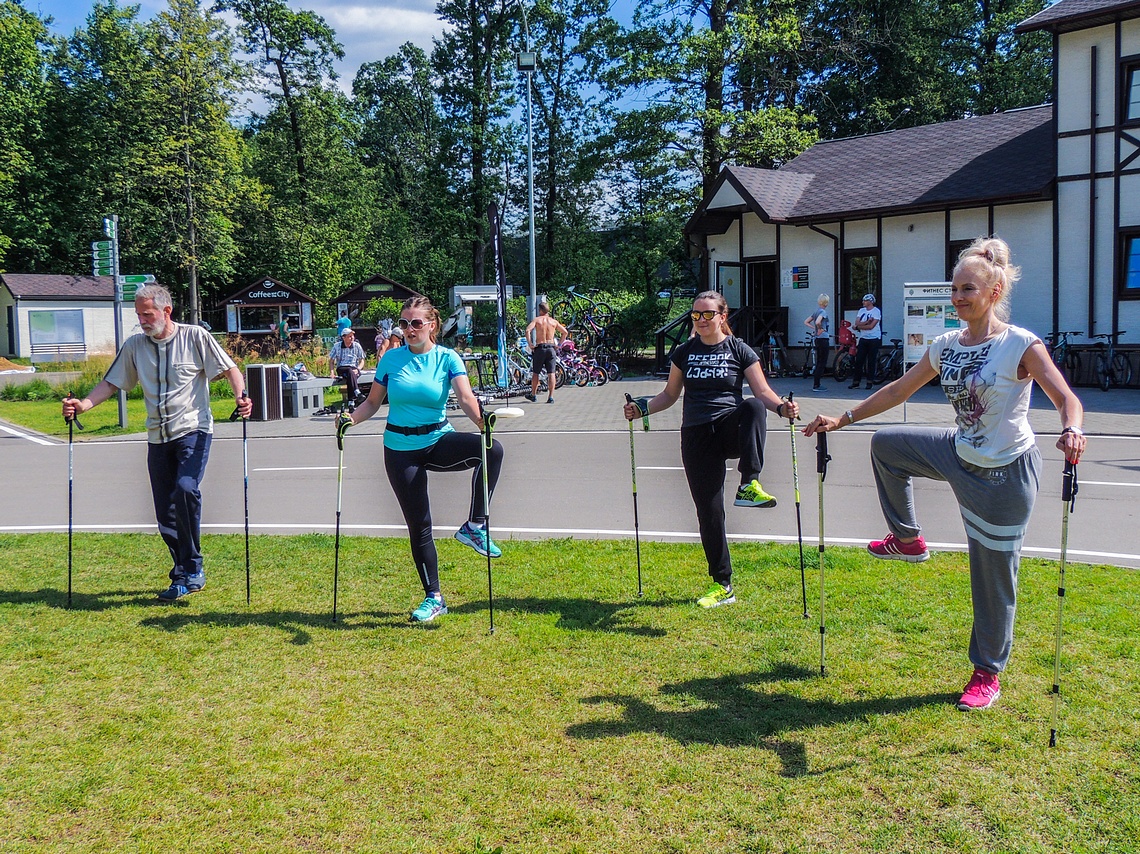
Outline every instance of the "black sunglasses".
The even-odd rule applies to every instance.
[[[423,328],[428,323],[433,321],[415,318],[410,321],[400,318],[397,324],[401,330],[407,330],[409,327],[417,331]]]
[[[690,311],[690,316],[693,321],[703,319],[707,321],[715,318],[721,312],[713,310],[697,311]]]

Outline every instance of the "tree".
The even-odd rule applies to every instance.
[[[0,265],[13,244],[35,239],[39,212],[34,201],[35,192],[31,180],[35,173],[35,153],[41,142],[39,118],[43,109],[45,95],[41,71],[41,48],[46,35],[46,28],[43,20],[9,0],[0,0],[0,78],[4,84],[0,89]],[[34,257],[35,253],[17,253],[17,258]]]
[[[281,99],[289,123],[298,200],[303,208],[307,202],[308,171],[300,97],[336,78],[332,65],[334,59],[344,59],[343,47],[336,41],[334,32],[321,16],[309,11],[293,12],[283,0],[217,0],[216,9],[233,12],[239,19],[238,33],[244,48],[254,58],[254,66],[265,87],[263,91],[272,99]]]
[[[170,0],[169,10],[159,14],[148,31],[152,63],[147,91],[153,102],[147,111],[159,121],[156,145],[142,165],[145,190],[161,215],[135,233],[147,232],[146,249],[151,259],[163,259],[186,278],[191,322],[199,321],[199,274],[216,283],[229,282],[234,272],[237,196],[254,191],[242,174],[242,141],[229,120],[243,81],[228,31],[220,19],[202,11],[197,0]]]
[[[434,40],[431,64],[439,78],[439,97],[445,118],[445,161],[449,163],[455,203],[464,216],[463,238],[469,242],[473,283],[481,284],[486,281],[484,259],[490,236],[486,213],[489,203],[502,197],[503,181],[498,172],[506,157],[503,129],[500,124],[509,109],[511,88],[506,84],[509,58],[508,44],[517,13],[513,0],[440,0],[436,8],[436,14],[449,25],[442,36]]]

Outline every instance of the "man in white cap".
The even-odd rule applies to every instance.
[[[353,404],[362,396],[358,387],[358,379],[365,360],[365,354],[363,348],[355,339],[354,329],[346,327],[340,332],[340,338],[330,351],[330,377],[334,379],[339,376],[345,382],[348,401]]]
[[[874,294],[868,293],[862,298],[862,307],[858,313],[854,325],[859,334],[859,338],[853,372],[852,382],[848,388],[854,389],[858,388],[865,371],[866,377],[866,389],[870,391],[875,383],[878,354],[882,340],[881,311],[877,308]]]

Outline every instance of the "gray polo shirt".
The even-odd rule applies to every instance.
[[[141,385],[146,405],[148,442],[158,444],[173,441],[195,431],[212,432],[213,420],[210,407],[209,384],[213,378],[236,365],[214,338],[201,327],[174,324],[174,334],[158,342],[141,333],[130,336],[116,357],[104,379],[119,389],[130,390],[137,384]]]

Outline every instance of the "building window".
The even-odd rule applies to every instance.
[[[974,240],[953,240],[948,243],[945,281],[949,282],[952,280],[954,268],[962,251],[972,244]]]
[[[871,250],[849,250],[843,252],[842,301],[842,311],[859,310],[862,306],[862,297],[868,293],[874,294],[878,303],[881,299],[879,253],[877,249]]]
[[[1120,299],[1140,299],[1140,230],[1122,233],[1119,235],[1121,258],[1118,287],[1117,291]]]
[[[1122,74],[1120,120],[1121,124],[1140,124],[1140,62],[1134,61],[1122,66]]]

